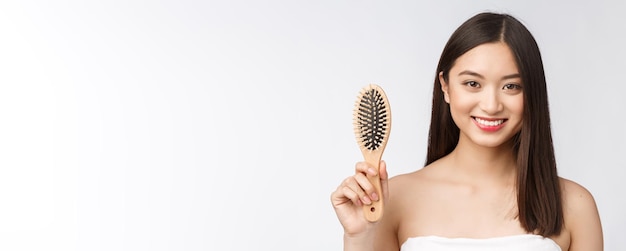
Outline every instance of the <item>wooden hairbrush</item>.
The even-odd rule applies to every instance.
[[[383,153],[390,134],[391,124],[391,112],[388,100],[382,88],[374,84],[370,84],[362,89],[357,99],[353,113],[353,120],[356,139],[366,163],[378,170]],[[376,192],[380,199],[372,202],[372,204],[363,206],[363,212],[366,219],[371,222],[376,222],[383,216],[383,195],[381,186],[380,177],[367,177],[375,188]]]

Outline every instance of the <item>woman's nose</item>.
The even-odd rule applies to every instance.
[[[485,113],[490,114],[496,114],[501,111],[502,111],[503,107],[502,103],[500,102],[500,98],[496,90],[486,90],[482,93],[485,94],[481,96],[480,105],[480,109],[484,111]]]

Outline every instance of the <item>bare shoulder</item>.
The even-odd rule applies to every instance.
[[[390,178],[389,183],[390,191],[401,194],[405,192],[414,193],[428,184],[429,176],[427,168],[422,168],[415,171],[408,173],[398,175]]]
[[[398,175],[389,179],[388,186],[388,201],[389,211],[393,211],[393,217],[396,223],[402,222],[406,222],[406,216],[414,214],[420,208],[424,205],[429,205],[432,203],[423,203],[421,202],[428,201],[431,196],[438,191],[437,182],[431,170],[426,166],[415,171]]]
[[[396,197],[395,199],[403,201],[404,200],[409,200],[415,202],[422,200],[425,193],[432,192],[436,192],[436,190],[440,188],[442,181],[446,180],[446,174],[442,172],[440,161],[437,161],[427,166],[420,168],[415,171],[398,175],[391,178],[390,177],[389,184],[390,197]]]
[[[603,237],[599,214],[594,197],[591,192],[581,185],[571,180],[560,178],[561,187],[563,199],[563,206],[566,231],[570,234],[570,251],[581,250],[603,250]]]
[[[571,180],[563,178],[560,178],[560,182],[564,204],[564,208],[566,211],[566,213],[592,213],[597,210],[594,198],[590,191],[581,185]]]
[[[404,212],[407,207],[410,208],[419,203],[422,199],[423,192],[429,189],[428,178],[423,167],[415,171],[398,175],[389,179],[388,186],[389,193],[388,204],[392,210],[396,211],[395,215],[398,219],[396,220],[401,220]]]

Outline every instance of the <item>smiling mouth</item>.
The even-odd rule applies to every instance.
[[[480,126],[485,127],[495,127],[499,126],[507,120],[508,119],[501,119],[493,120],[483,119],[476,117],[472,117]]]

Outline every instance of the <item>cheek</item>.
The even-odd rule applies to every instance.
[[[450,109],[457,112],[462,112],[469,111],[475,106],[477,102],[476,101],[472,96],[473,95],[462,94],[454,92],[450,92],[449,94],[450,98]]]
[[[469,115],[475,107],[476,101],[467,95],[459,95],[459,93],[450,92],[450,101],[449,105],[451,118],[457,126],[461,125],[467,122],[466,118],[469,118]]]
[[[520,97],[517,97],[510,102],[509,106],[510,112],[520,117],[521,118],[523,114],[524,108],[524,102],[523,95],[517,95]]]

